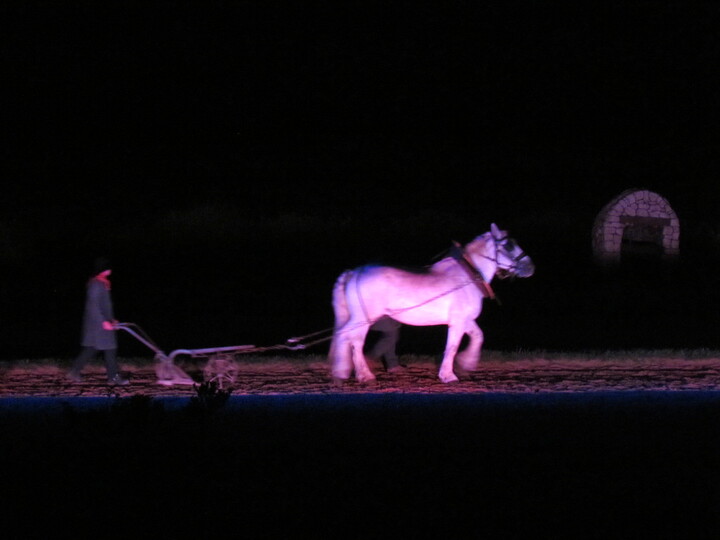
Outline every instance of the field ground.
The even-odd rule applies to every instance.
[[[209,538],[229,534],[250,538],[584,538],[717,538],[720,512],[720,360],[713,351],[579,354],[519,353],[511,355],[489,352],[478,371],[464,375],[458,384],[446,385],[437,381],[437,361],[431,357],[403,357],[409,366],[401,373],[386,373],[376,364],[377,383],[372,387],[351,381],[339,387],[332,384],[324,357],[240,357],[237,381],[229,401],[217,409],[197,407],[199,393],[191,386],[158,386],[152,365],[130,359],[121,363],[131,385],[108,388],[102,365],[89,366],[84,384],[71,385],[63,378],[67,362],[6,362],[0,375],[0,446],[4,449],[0,490],[8,538],[48,537],[48,529],[76,538],[105,537]],[[187,363],[183,369],[199,379],[202,365]],[[83,408],[81,402],[101,405]]]
[[[399,372],[386,373],[379,362],[370,362],[378,381],[374,385],[360,384],[351,380],[340,386],[333,384],[326,358],[322,356],[237,356],[237,374],[234,384],[227,388],[235,395],[276,394],[419,393],[445,394],[492,393],[631,391],[712,391],[720,389],[720,351],[631,351],[569,354],[556,354],[543,352],[507,353],[488,351],[476,372],[461,374],[460,383],[442,384],[437,377],[439,358],[427,356],[404,356],[401,361],[408,366]],[[0,397],[94,397],[144,395],[152,397],[171,396],[191,396],[195,393],[192,385],[159,386],[151,361],[121,359],[121,368],[131,381],[130,386],[110,388],[106,383],[105,370],[100,359],[85,369],[83,384],[73,384],[66,380],[67,362],[49,360],[42,362],[21,361],[7,362],[0,369]],[[177,363],[198,383],[202,382],[205,362],[200,358]]]

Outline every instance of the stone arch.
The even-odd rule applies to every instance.
[[[592,234],[593,255],[598,263],[619,263],[625,250],[645,250],[656,251],[662,258],[673,258],[679,255],[680,225],[678,217],[666,199],[656,193],[646,190],[631,189],[623,192],[605,205],[595,219]]]

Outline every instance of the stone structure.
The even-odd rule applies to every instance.
[[[677,216],[666,199],[651,191],[632,189],[623,192],[607,204],[596,217],[592,233],[593,254],[598,263],[618,263],[625,257],[638,256],[655,257],[666,259],[673,258],[679,254],[680,224]]]

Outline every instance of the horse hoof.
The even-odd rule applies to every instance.
[[[462,367],[458,366],[456,366],[454,370],[455,373],[457,378],[464,378],[469,376],[471,372],[467,370]]]
[[[332,382],[332,387],[337,388],[342,388],[345,384],[347,381],[347,379],[345,379],[337,377],[333,377]]]
[[[446,384],[455,383],[459,382],[459,381],[458,377],[454,374],[451,375],[453,376],[441,376],[439,377],[441,381],[442,382]]]
[[[473,359],[465,358],[467,357],[457,356],[455,362],[455,369],[459,368],[466,372],[470,372],[478,370],[479,365],[479,358]]]
[[[459,364],[455,366],[455,372],[457,373],[458,371],[464,374],[468,374],[477,371],[479,366],[478,367],[478,364],[469,365]]]

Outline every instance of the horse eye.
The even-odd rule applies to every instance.
[[[504,247],[507,251],[514,251],[516,246],[513,240],[511,239],[510,239],[505,242]]]

